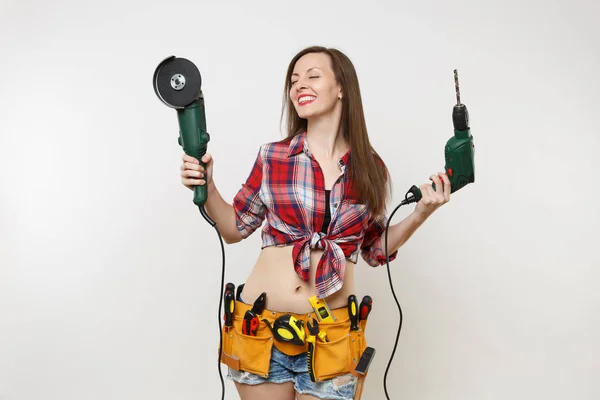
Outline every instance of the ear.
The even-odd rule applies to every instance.
[[[336,82],[336,88],[338,92],[337,94],[338,100],[341,100],[343,96],[343,90],[342,86],[340,82]]]

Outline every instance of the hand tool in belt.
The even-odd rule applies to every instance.
[[[302,320],[298,320],[293,316],[288,313],[277,318],[271,326],[270,322],[266,319],[263,319],[272,332],[275,338],[280,341],[295,344],[301,346],[305,344],[306,335],[304,328],[304,324]]]
[[[313,322],[307,321],[307,326],[309,334],[306,340],[308,345],[307,360],[307,365],[309,374],[311,381],[316,382],[315,375],[315,362],[314,364],[316,345],[315,347],[316,338],[319,334],[319,330],[318,321],[313,317]]]
[[[355,295],[349,295],[348,300],[348,310],[350,318],[351,325],[350,329],[353,331],[359,329],[358,324],[358,304],[357,299]]]
[[[243,283],[239,285],[236,291],[236,299],[237,301],[241,301],[241,294],[243,289],[245,285],[245,283]]]
[[[230,282],[226,284],[225,288],[225,292],[234,292],[235,290],[235,285],[232,283]]]
[[[358,362],[356,368],[355,366],[355,371],[360,374],[365,375],[375,355],[375,349],[371,347],[366,347],[366,348]]]
[[[324,299],[318,299],[316,295],[309,297],[309,301],[314,310],[319,322],[335,322],[336,320],[332,313],[330,308]]]
[[[266,294],[264,291],[255,301],[252,308],[252,312],[256,315],[260,316],[264,310],[266,305]]]
[[[224,309],[225,313],[224,318],[224,325],[229,329],[233,324],[233,315],[235,308],[235,302],[234,293],[235,287],[233,283],[228,283],[225,288],[224,301]]]
[[[359,309],[359,320],[366,320],[371,311],[372,307],[372,299],[369,295],[365,295],[362,300]]]
[[[256,336],[257,331],[259,326],[259,320],[256,314],[251,310],[247,310],[244,316],[242,327],[242,334],[250,336]]]
[[[266,303],[266,294],[264,291],[255,301],[251,310],[246,311],[243,321],[242,329],[242,333],[246,335],[252,336],[256,336],[257,331],[259,326],[259,317],[265,309]]]

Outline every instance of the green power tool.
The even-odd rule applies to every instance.
[[[162,102],[177,111],[179,130],[178,142],[186,154],[198,159],[201,166],[206,167],[202,160],[207,151],[207,147],[210,137],[206,129],[206,123],[204,97],[201,88],[202,80],[198,68],[190,61],[184,58],[178,58],[174,56],[170,56],[160,62],[154,73],[153,81],[155,93]],[[194,196],[193,201],[200,209],[204,217],[213,225],[215,224],[204,211],[204,206],[207,200],[207,185],[199,185],[194,187]]]
[[[197,159],[202,167],[207,168],[202,158],[207,152],[207,148],[210,137],[206,129],[206,123],[204,97],[201,89],[202,81],[201,75],[197,67],[188,59],[169,56],[159,63],[153,75],[153,84],[155,93],[163,103],[177,111],[179,130],[178,142],[186,154]],[[223,261],[221,273],[221,280],[218,311],[219,333],[219,351],[223,346],[223,336],[220,316],[223,304],[225,285],[225,250],[223,240],[216,223],[210,217],[205,208],[208,196],[208,191],[206,185],[196,185],[194,189],[193,201],[206,221],[214,228],[220,241]],[[221,350],[216,360],[222,389],[221,400],[225,399],[225,384],[221,368]]]
[[[457,103],[453,109],[452,116],[454,127],[454,136],[447,141],[444,152],[445,156],[445,170],[451,184],[451,193],[455,192],[475,180],[474,161],[474,149],[473,138],[470,131],[468,111],[465,105],[461,104],[457,70],[454,70],[454,77]],[[422,197],[421,190],[414,184],[406,194],[405,198],[392,212],[386,224],[384,248],[386,260],[388,277],[391,291],[399,312],[399,323],[395,341],[389,361],[384,374],[384,391],[386,399],[390,399],[387,388],[387,376],[393,360],[397,347],[403,320],[402,310],[394,289],[391,275],[388,244],[388,230],[394,215],[401,206],[420,201]],[[435,191],[435,183],[433,187]]]
[[[457,69],[454,69],[454,76],[457,104],[453,107],[452,118],[454,126],[454,136],[447,141],[444,152],[445,158],[445,171],[451,183],[451,194],[467,185],[475,181],[475,176],[474,155],[475,151],[473,139],[470,130],[468,110],[465,105],[461,103]],[[402,205],[419,201],[422,197],[422,193],[418,187],[414,186],[408,191],[414,196],[407,196]],[[435,191],[435,183],[433,187]]]

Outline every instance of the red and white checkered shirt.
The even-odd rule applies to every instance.
[[[338,162],[340,174],[331,191],[330,200],[331,220],[326,234],[320,232],[325,216],[325,190],[323,173],[307,145],[305,131],[303,134],[262,145],[247,180],[235,196],[233,202],[237,218],[237,226],[243,238],[246,238],[262,225],[266,217],[267,223],[262,230],[262,248],[275,245],[293,244],[293,263],[295,270],[303,280],[308,281],[309,277],[311,249],[323,249],[324,253],[318,264],[316,272],[316,287],[317,297],[324,298],[338,291],[343,286],[346,258],[357,263],[359,253],[368,264],[375,267],[386,263],[383,233],[387,222],[386,215],[372,216],[365,204],[359,204],[350,189],[347,170],[350,160],[350,150]],[[389,255],[390,262],[396,258],[397,251]]]

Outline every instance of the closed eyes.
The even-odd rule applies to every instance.
[[[309,79],[318,78],[321,76],[312,76],[310,77],[309,78]],[[291,84],[293,85],[298,81],[292,81]]]

